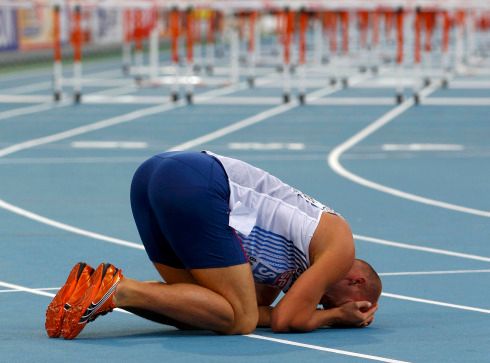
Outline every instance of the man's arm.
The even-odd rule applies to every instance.
[[[270,306],[275,300],[280,293],[280,289],[270,286],[262,284],[255,283],[257,302],[259,314],[258,327],[271,327],[271,313],[273,308]]]
[[[273,310],[271,314],[271,326],[274,331],[283,332],[293,330],[310,331],[323,326],[337,324],[344,320],[348,324],[355,322],[360,323],[367,318],[361,310],[368,310],[367,301],[363,306],[351,305],[345,307],[321,311],[317,311],[317,305],[327,288],[344,277],[352,265],[355,253],[352,233],[347,223],[340,217],[324,213],[310,243],[310,257],[311,265],[296,281],[285,296]]]
[[[313,328],[305,330],[313,330],[322,327],[347,326],[354,327],[366,327],[373,321],[377,306],[371,307],[370,302],[350,302],[339,307],[326,310],[317,310],[312,314],[310,325]],[[271,327],[272,316],[274,308],[270,306],[259,306],[259,318],[258,327]]]

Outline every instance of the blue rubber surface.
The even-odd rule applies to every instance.
[[[73,263],[82,260],[94,265],[106,260],[122,268],[126,276],[148,280],[158,279],[158,275],[142,250],[110,243],[53,226],[54,222],[140,244],[129,207],[129,186],[134,169],[149,156],[278,107],[271,105],[197,105],[174,108],[78,135],[29,144],[0,158],[0,200],[48,219],[41,222],[13,213],[13,208],[0,203],[0,360],[7,362],[33,362],[96,361],[237,362],[361,362],[355,353],[366,354],[375,360],[390,359],[414,362],[489,362],[490,312],[490,225],[488,217],[420,203],[368,188],[343,177],[328,166],[327,157],[333,149],[396,107],[392,106],[299,106],[226,134],[195,144],[192,149],[205,149],[243,159],[268,171],[332,207],[346,217],[355,233],[358,257],[370,260],[380,273],[408,272],[408,275],[383,275],[384,290],[388,295],[382,297],[374,325],[364,329],[322,329],[308,334],[274,334],[268,329],[257,329],[256,334],[264,337],[286,340],[290,343],[239,336],[220,336],[207,332],[182,332],[126,314],[115,312],[92,323],[73,341],[47,339],[44,330],[44,312],[50,298],[19,291],[1,284],[13,284],[35,289],[60,287]],[[412,106],[384,126],[345,151],[339,159],[342,166],[353,174],[376,183],[416,195],[489,213],[490,207],[489,185],[490,127],[488,106],[422,106]],[[9,147],[157,106],[148,104],[83,104],[49,108],[45,111],[0,119],[0,154]],[[32,72],[30,77],[12,74],[0,79],[0,94],[8,94],[9,88],[50,81],[48,70]],[[129,141],[147,143],[143,149],[74,148],[73,141]],[[387,151],[382,146],[388,144],[405,145],[414,143],[461,145],[459,151]],[[332,93],[328,97],[394,97],[394,89],[350,88]],[[302,143],[303,149],[241,150],[233,148],[233,143]],[[450,89],[435,91],[430,97],[490,97],[489,89]],[[283,97],[279,82],[275,88],[246,89],[228,93],[233,97]],[[124,93],[139,96],[161,96],[164,103],[170,91],[164,87],[143,89]],[[87,65],[85,73],[112,71],[118,66],[106,61]],[[23,104],[1,103],[0,112],[27,107]],[[24,94],[50,94],[49,87]],[[87,87],[85,93],[104,91],[105,87]],[[410,272],[447,271],[436,274],[410,274]],[[392,245],[375,243],[368,238],[382,239]],[[205,93],[214,88],[202,87],[196,93]],[[343,352],[326,351],[322,348],[338,349]],[[457,270],[473,270],[463,274]]]

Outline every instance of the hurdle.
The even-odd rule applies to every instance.
[[[81,25],[81,14],[82,10],[80,5],[75,5],[70,14],[72,19],[72,23],[70,40],[73,50],[73,78],[72,82],[73,90],[73,97],[74,103],[80,103],[82,95],[82,51],[83,37]],[[61,34],[61,24],[60,15],[61,7],[59,4],[55,4],[52,11],[53,21],[53,98],[55,102],[61,101],[63,92],[62,55]]]
[[[488,59],[489,6],[473,2],[465,8],[463,2],[456,0],[450,4],[417,2],[402,0],[393,3],[377,0],[368,3],[358,0],[346,2],[270,1],[223,1],[201,2],[189,0],[174,2],[151,0],[98,3],[92,0],[81,1],[74,4],[59,0],[51,4],[53,24],[53,100],[58,103],[63,97],[63,89],[70,85],[73,89],[73,102],[82,102],[82,86],[95,81],[82,78],[82,61],[87,23],[98,6],[113,7],[121,16],[122,73],[128,77],[116,81],[143,87],[169,86],[170,101],[177,102],[183,97],[188,104],[193,104],[195,88],[202,86],[219,87],[238,83],[242,77],[250,87],[264,87],[262,83],[256,84],[256,77],[277,67],[281,81],[279,95],[284,103],[291,102],[293,94],[301,105],[307,103],[305,97],[307,88],[323,86],[321,76],[332,86],[350,87],[348,78],[356,73],[380,74],[393,83],[395,103],[403,103],[407,89],[411,90],[415,105],[419,103],[421,89],[439,81],[442,88],[449,88],[453,75],[469,71]],[[69,42],[73,51],[73,78],[63,78],[61,20],[68,13]],[[169,42],[170,61],[160,59],[160,40]],[[266,29],[264,18],[269,22]],[[365,87],[356,83],[355,87]]]
[[[60,101],[62,96],[62,78],[63,80],[62,69],[61,32],[60,7],[58,3],[53,6],[53,49],[54,53],[53,55],[54,59],[53,66],[53,97],[55,102]]]

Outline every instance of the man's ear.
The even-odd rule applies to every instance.
[[[366,281],[364,277],[356,277],[358,278],[353,278],[349,280],[349,285],[353,285],[364,284]]]

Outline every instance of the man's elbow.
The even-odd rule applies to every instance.
[[[306,332],[311,331],[315,329],[312,325],[309,320],[305,320],[300,318],[290,319],[292,318],[282,318],[273,315],[271,319],[271,328],[273,332],[280,333],[295,331],[300,332]]]

